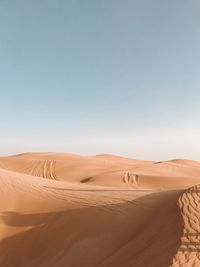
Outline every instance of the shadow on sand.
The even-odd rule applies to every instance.
[[[140,267],[167,267],[171,264],[173,256],[175,255],[180,245],[180,238],[182,234],[182,220],[177,205],[177,201],[181,191],[165,192],[153,193],[121,204],[87,207],[80,209],[37,214],[23,214],[12,212],[2,212],[0,218],[7,226],[18,227],[26,227],[23,232],[3,240],[0,243],[0,266],[5,267],[31,267],[36,266],[47,267],[94,267],[98,266],[105,267],[127,267],[131,266]]]

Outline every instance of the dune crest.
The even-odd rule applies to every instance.
[[[199,175],[200,163],[188,160],[177,160],[158,162],[151,162],[120,157],[112,155],[82,156],[64,153],[26,153],[23,154],[0,158],[0,266],[7,267],[31,267],[35,266],[48,267],[95,267],[129,267],[133,266],[140,267],[147,266],[151,267],[200,266],[199,238],[200,234],[199,214],[200,208],[200,179]]]

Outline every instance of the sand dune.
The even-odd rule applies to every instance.
[[[148,266],[152,267],[179,266],[200,266],[199,253],[199,223],[200,195],[199,191],[200,177],[200,162],[185,160],[174,160],[162,162],[151,162],[120,157],[113,155],[82,156],[62,153],[26,153],[13,156],[0,158],[0,266],[7,267],[24,266],[89,267],[97,266],[102,267],[117,267]]]

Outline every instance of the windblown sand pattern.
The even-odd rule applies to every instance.
[[[57,153],[27,153],[13,156],[0,158],[0,266],[5,267],[99,267],[137,267],[200,266],[200,185],[200,163],[188,160],[175,160],[163,162],[153,162],[137,160],[110,155],[101,155],[86,157],[71,154]]]
[[[178,203],[182,215],[183,223],[183,233],[181,239],[181,243],[177,253],[173,261],[173,267],[178,266],[200,266],[200,184],[185,191],[180,197]]]

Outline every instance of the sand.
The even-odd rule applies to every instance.
[[[200,185],[200,162],[179,159],[161,162],[144,161],[110,155],[83,156],[61,153],[26,153],[7,157],[0,157],[0,266],[5,267],[96,267],[131,267],[200,266]]]

